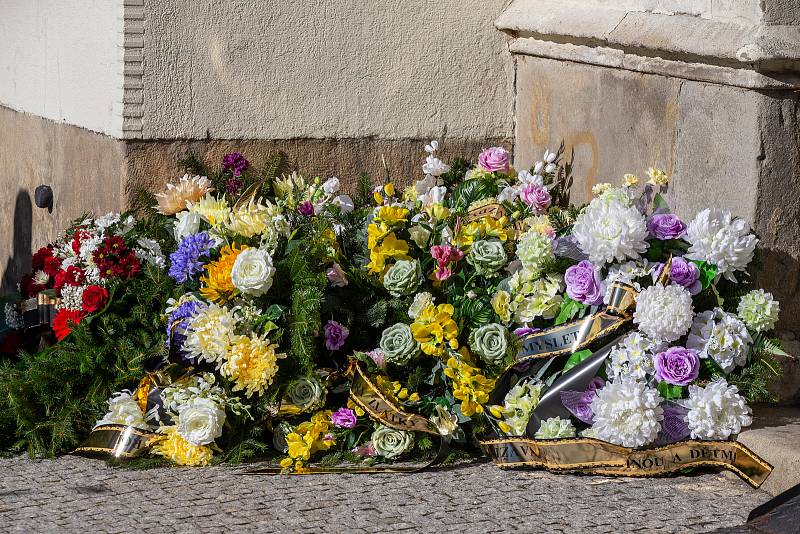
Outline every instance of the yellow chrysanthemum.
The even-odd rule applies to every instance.
[[[652,167],[648,169],[647,174],[649,178],[648,183],[655,186],[667,186],[669,183],[669,178],[667,174],[663,170]]]
[[[401,260],[411,260],[408,254],[409,246],[407,242],[397,238],[394,232],[390,232],[381,242],[370,249],[370,263],[366,266],[371,274],[382,274],[387,266],[386,264],[388,259]]]
[[[237,248],[235,246],[225,246],[221,251],[221,256],[217,261],[211,262],[205,266],[206,275],[201,278],[202,286],[200,292],[206,299],[217,302],[224,302],[228,300],[236,290],[231,278],[231,271],[239,253],[248,247]]]
[[[303,176],[295,172],[294,172],[289,175],[284,175],[276,179],[273,183],[273,190],[276,198],[286,200],[290,206],[294,206],[295,200],[295,191],[304,191],[306,188],[306,181]]]
[[[451,304],[441,304],[437,306],[429,303],[420,313],[410,327],[413,337],[421,346],[422,351],[426,354],[433,356],[442,356],[445,351],[445,344],[455,351],[459,346],[457,338],[459,332],[458,327],[453,319],[454,309]]]
[[[495,381],[480,374],[477,369],[454,357],[450,357],[443,373],[453,380],[452,389],[454,398],[461,401],[460,409],[465,416],[471,416],[477,413],[483,413],[484,405],[488,402],[490,393],[494,390]]]
[[[623,185],[626,187],[634,187],[638,185],[639,183],[639,178],[632,174],[625,174],[623,177]]]
[[[228,218],[231,210],[227,202],[223,197],[217,198],[209,194],[198,201],[194,202],[187,202],[187,208],[192,213],[197,213],[213,226],[222,225]]]
[[[207,177],[199,176],[194,176],[190,177],[187,173],[180,180],[178,184],[167,184],[165,191],[155,195],[158,205],[154,207],[163,215],[173,215],[186,209],[189,202],[197,202],[213,189],[210,182]]]
[[[195,445],[185,440],[177,431],[177,426],[164,427],[160,430],[165,434],[165,437],[159,440],[151,449],[152,453],[162,456],[179,465],[188,466],[205,466],[209,464],[212,458],[213,453],[210,447],[202,445]]]
[[[381,223],[391,226],[395,226],[407,222],[410,214],[410,210],[400,206],[382,206],[378,211],[375,217],[375,221]]]
[[[555,231],[551,224],[548,215],[540,215],[527,218],[524,222],[524,227],[534,231],[539,234],[547,236],[555,236]]]
[[[226,224],[227,230],[245,237],[252,237],[264,233],[273,217],[279,213],[275,206],[268,202],[265,204],[260,201],[255,201],[254,199],[246,204],[232,211]]]
[[[278,370],[277,360],[284,355],[276,354],[277,344],[271,344],[268,338],[254,336],[235,336],[232,341],[229,354],[227,359],[220,369],[221,373],[234,383],[233,391],[244,391],[247,397],[264,394],[271,385]]]

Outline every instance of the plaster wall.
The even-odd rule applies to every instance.
[[[55,0],[3,0],[0,5],[0,104],[6,107],[118,137],[122,136],[122,109],[123,77],[122,66],[123,0],[73,0],[66,2]]]
[[[142,131],[142,139],[251,139],[358,138],[423,139],[444,134],[465,140],[510,137],[513,133],[513,65],[504,36],[490,24],[505,5],[505,0],[390,0],[377,4],[360,0],[230,1],[225,3],[189,0],[142,0],[144,8]]]

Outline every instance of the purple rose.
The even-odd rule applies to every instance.
[[[680,285],[689,291],[692,296],[697,295],[702,289],[702,284],[700,280],[700,272],[697,266],[693,262],[685,260],[683,257],[674,257],[672,260],[670,275],[670,281]],[[660,264],[653,273],[654,280],[657,279],[663,269],[664,265]]]
[[[357,419],[356,415],[353,410],[343,407],[332,413],[331,418],[333,425],[339,428],[351,429],[356,425]]]
[[[501,147],[494,147],[484,150],[479,156],[479,165],[485,170],[489,172],[499,172],[508,173],[510,168],[510,159],[508,151]]]
[[[325,344],[328,350],[334,351],[337,350],[343,346],[349,334],[349,330],[339,323],[330,319],[324,327]]]
[[[647,226],[651,235],[660,240],[664,240],[677,239],[684,235],[686,231],[686,226],[675,214],[654,214],[649,220]]]
[[[551,204],[552,199],[550,194],[545,187],[540,187],[534,184],[528,184],[521,190],[520,197],[527,205],[532,207],[537,215],[543,214]]]
[[[603,380],[595,376],[583,392],[566,390],[559,393],[563,406],[578,419],[587,424],[592,424],[594,420],[594,416],[592,408],[592,403],[596,395],[596,391],[603,388],[605,384]]]
[[[566,290],[569,297],[578,302],[588,305],[597,305],[602,303],[603,299],[603,293],[599,276],[595,268],[592,263],[586,260],[582,260],[576,265],[572,266],[567,269],[565,274]]]
[[[699,358],[696,351],[682,347],[671,347],[665,351],[657,354],[654,359],[654,363],[656,371],[655,377],[660,380],[673,385],[684,386],[689,384],[697,378],[699,371]]]
[[[309,201],[305,201],[298,206],[297,211],[301,214],[305,216],[310,216],[314,214],[314,204]]]

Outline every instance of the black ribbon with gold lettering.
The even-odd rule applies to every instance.
[[[710,441],[688,440],[653,449],[633,449],[590,438],[578,438],[551,440],[535,440],[524,438],[505,438],[481,442],[484,451],[500,468],[535,467],[555,472],[566,472],[612,476],[651,477],[661,476],[687,468],[704,467],[719,467],[732,471],[755,488],[759,487],[772,471],[772,466],[741,443],[730,441]]]
[[[421,432],[440,438],[440,446],[437,454],[431,461],[417,462],[408,462],[401,465],[376,466],[306,467],[290,474],[358,473],[377,473],[382,472],[407,473],[419,471],[438,463],[446,458],[455,424],[451,428],[439,427],[432,421],[422,416],[405,412],[379,390],[357,361],[353,360],[348,370],[351,377],[350,399],[374,420],[388,427],[409,432]],[[286,471],[276,467],[266,467],[249,471],[242,474],[278,474]]]

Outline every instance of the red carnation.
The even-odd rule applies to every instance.
[[[83,285],[85,278],[85,274],[80,268],[73,266],[69,266],[66,271],[65,283],[74,286],[78,286]]]
[[[61,259],[51,256],[44,259],[44,263],[42,267],[34,270],[42,270],[51,277],[55,276],[55,275],[61,268],[62,263]]]
[[[80,255],[80,250],[82,243],[81,242],[92,235],[87,231],[82,229],[77,229],[73,236],[73,240],[71,245],[72,249],[76,255]]]
[[[32,268],[34,272],[40,270],[45,270],[45,267],[47,259],[52,258],[52,250],[49,246],[40,248],[33,256],[32,259]]]
[[[78,325],[85,316],[85,314],[81,311],[62,309],[58,311],[53,319],[53,329],[57,339],[61,340],[67,336],[71,332],[74,327]]]
[[[86,287],[82,295],[82,309],[87,313],[93,313],[103,308],[107,303],[109,295],[107,290],[103,287],[95,285],[91,285]]]
[[[47,288],[44,286],[36,283],[34,279],[32,274],[27,274],[22,278],[21,282],[21,286],[22,292],[25,298],[30,298],[34,296],[41,291]]]

